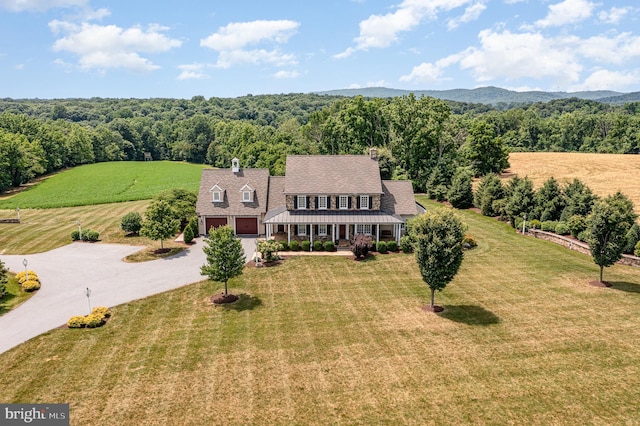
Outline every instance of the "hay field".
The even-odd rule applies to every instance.
[[[619,190],[629,197],[634,203],[636,212],[640,213],[640,155],[577,153],[510,153],[509,158],[511,166],[507,173],[514,173],[521,177],[528,176],[533,182],[535,188],[539,188],[549,177],[553,176],[560,182],[567,182],[577,178],[583,181],[598,195],[605,196],[612,194]]]

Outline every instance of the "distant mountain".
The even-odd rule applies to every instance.
[[[554,92],[534,91],[519,92],[490,86],[473,89],[429,90],[406,90],[377,87],[371,87],[356,89],[349,89],[333,90],[313,93],[324,95],[354,97],[359,95],[370,98],[376,97],[383,98],[389,98],[409,95],[411,92],[416,96],[428,96],[444,100],[449,100],[459,102],[477,103],[495,105],[499,104],[548,102],[556,99],[577,98],[615,104],[623,104],[629,102],[640,101],[640,92],[628,93],[627,94],[613,91]]]

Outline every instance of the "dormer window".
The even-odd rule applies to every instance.
[[[369,196],[367,195],[361,195],[360,198],[360,209],[363,210],[367,210],[370,208],[369,203]]]
[[[249,184],[245,184],[240,190],[242,193],[242,202],[251,202],[253,201],[253,197],[254,189],[249,186]]]
[[[224,189],[223,189],[217,184],[209,190],[212,192],[212,202],[216,203],[225,201],[224,200]]]

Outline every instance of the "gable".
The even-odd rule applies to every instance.
[[[244,215],[255,216],[266,212],[269,175],[268,169],[242,169],[235,173],[230,169],[204,169],[202,172],[200,186],[196,208],[196,212],[201,215]],[[224,199],[220,202],[212,202],[212,193],[215,188],[223,189]],[[243,189],[245,193],[248,188],[252,194],[252,201],[243,203]]]

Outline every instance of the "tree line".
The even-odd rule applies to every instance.
[[[250,96],[229,99],[196,97],[189,99],[130,99],[0,100],[0,193],[40,175],[83,164],[108,161],[141,161],[147,152],[156,160],[172,160],[211,164],[216,167],[228,167],[233,156],[239,158],[243,167],[268,168],[274,176],[284,174],[286,156],[292,154],[365,154],[371,146],[378,148],[382,175],[385,179],[411,178],[417,191],[426,191],[437,198],[450,188],[456,170],[461,167],[476,177],[508,168],[507,158],[510,151],[567,151],[629,153],[640,153],[640,103],[613,106],[587,100],[569,99],[519,106],[504,110],[485,105],[453,102],[412,95],[394,98],[350,98],[304,94]]]

